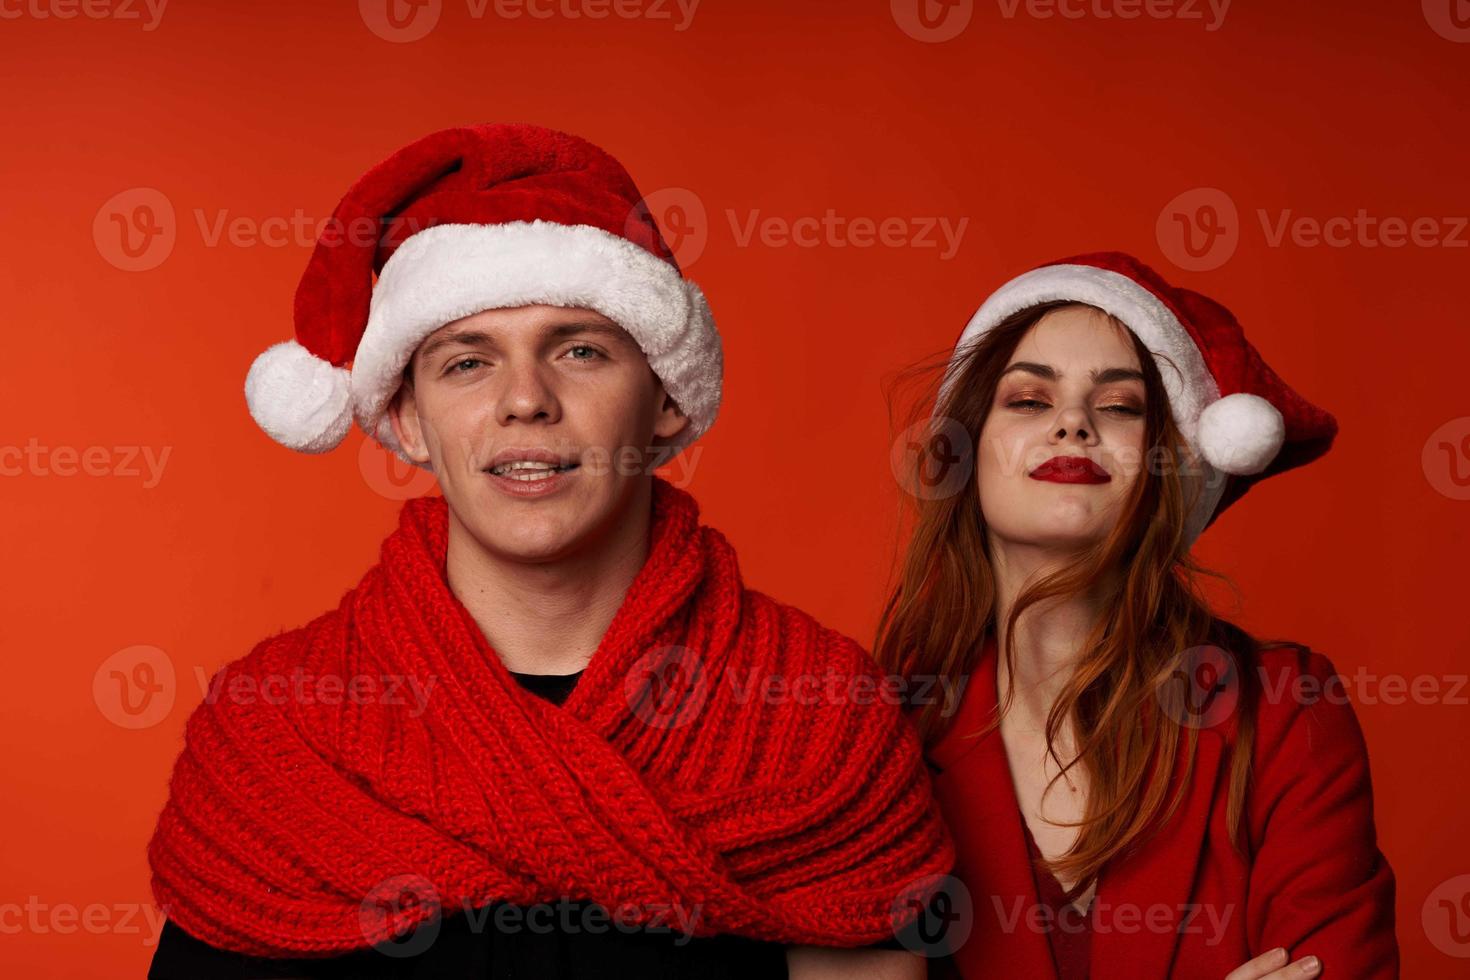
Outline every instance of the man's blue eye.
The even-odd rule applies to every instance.
[[[595,356],[591,358],[574,357],[573,359],[593,359],[602,356],[600,351],[588,345],[578,345],[569,349],[569,353],[577,351],[586,351]]]

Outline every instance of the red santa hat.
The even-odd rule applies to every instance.
[[[281,445],[308,453],[326,452],[341,443],[355,418],[364,431],[406,460],[385,413],[414,350],[424,338],[449,322],[488,309],[544,304],[593,309],[619,324],[635,339],[670,396],[691,421],[672,448],[687,447],[713,424],[722,395],[722,346],[705,298],[696,284],[685,278],[630,177],[613,157],[579,137],[531,125],[485,124],[440,130],[403,147],[365,173],[347,192],[321,234],[295,294],[295,339],[277,343],[255,358],[244,385],[250,413],[260,427]]]
[[[1008,317],[1027,308],[1057,301],[1079,302],[1099,308],[1126,324],[1153,354],[1168,395],[1172,416],[1183,437],[1207,469],[1205,488],[1185,531],[1191,541],[1258,481],[1312,461],[1328,450],[1338,430],[1335,418],[1294,391],[1265,362],[1228,309],[1200,293],[1170,285],[1158,273],[1130,255],[1107,251],[1052,262],[1016,277],[992,294],[964,328],[940,393],[941,404],[963,350]]]

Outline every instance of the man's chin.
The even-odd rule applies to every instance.
[[[461,521],[483,549],[504,559],[532,563],[556,560],[575,553],[584,545],[599,522],[592,494],[565,490],[542,496],[519,497],[506,494],[492,487],[485,487],[473,495]]]
[[[576,553],[587,537],[580,528],[552,522],[534,521],[530,525],[493,522],[487,527],[474,527],[470,529],[481,548],[505,561],[534,564],[556,561]]]

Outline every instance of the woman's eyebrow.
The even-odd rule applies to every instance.
[[[1048,380],[1058,380],[1059,374],[1052,366],[1032,362],[1018,361],[1008,366],[1002,373],[1002,377],[1016,371],[1020,371],[1036,375]]]
[[[1091,380],[1097,384],[1134,380],[1142,382],[1144,377],[1141,371],[1131,368],[1114,367],[1103,369],[1093,369],[1090,373]],[[1008,366],[1002,374],[1002,378],[1014,371],[1021,371],[1035,375],[1048,380],[1057,381],[1063,374],[1052,366],[1033,362],[1018,361]]]
[[[1144,381],[1143,373],[1136,369],[1117,367],[1100,370],[1095,370],[1090,373],[1094,383],[1103,384],[1121,381]]]

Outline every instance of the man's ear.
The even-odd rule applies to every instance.
[[[406,454],[417,463],[428,464],[430,459],[423,431],[424,427],[419,415],[412,382],[406,379],[387,406],[387,411],[394,434]]]
[[[664,390],[662,382],[658,386],[658,395],[661,400],[661,406],[657,414],[654,431],[656,436],[671,441],[681,433],[691,424],[688,418],[672,398]]]

